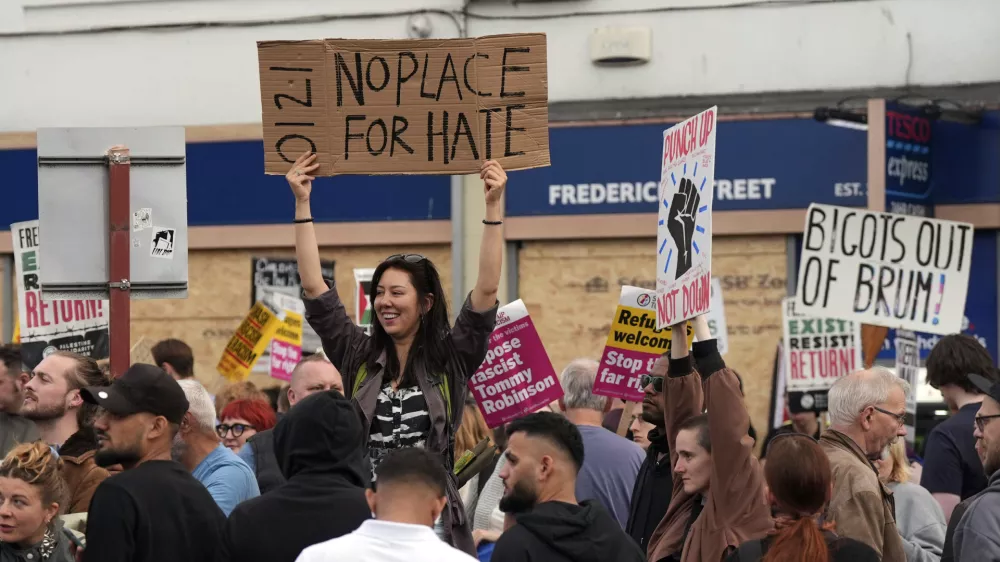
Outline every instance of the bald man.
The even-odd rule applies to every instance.
[[[516,420],[508,426],[509,440],[505,455],[507,460],[500,474],[506,490],[499,504],[501,510],[516,517],[516,524],[504,532],[496,544],[491,560],[495,562],[522,562],[528,560],[545,560],[549,562],[638,562],[646,560],[645,555],[602,505],[595,501],[578,502],[575,494],[576,480],[584,459],[583,441],[578,427],[561,415],[548,412],[540,412]]]
[[[313,354],[300,361],[293,370],[287,396],[291,408],[310,395],[331,390],[336,390],[344,395],[343,381],[340,372],[323,355]],[[256,475],[261,495],[285,482],[274,453],[272,429],[255,434],[240,451],[239,455],[250,467]]]

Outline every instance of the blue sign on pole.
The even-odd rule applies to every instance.
[[[808,119],[776,119],[772,120],[724,121],[718,123],[714,211],[743,210],[802,209],[814,202],[858,207],[867,205],[866,174],[866,132],[830,126]],[[507,200],[507,215],[528,216],[656,212],[663,132],[670,124],[558,127],[550,129],[551,167],[511,172]]]
[[[930,217],[934,216],[932,200],[934,186],[931,170],[931,158],[932,124],[930,119],[919,109],[906,106],[893,102],[886,102],[885,113],[885,175],[886,211],[899,214]]]

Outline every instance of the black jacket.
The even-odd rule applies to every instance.
[[[673,490],[672,471],[667,439],[663,428],[653,428],[648,435],[650,444],[646,452],[646,457],[638,473],[632,493],[629,516],[626,531],[644,551],[648,545],[649,538],[665,515],[671,499]],[[658,461],[660,454],[665,455]]]
[[[273,429],[259,432],[249,439],[247,445],[251,447],[254,456],[255,472],[261,494],[266,493],[285,483],[286,480],[282,473],[274,451],[274,436]]]
[[[623,532],[619,523],[596,501],[584,501],[579,505],[557,502],[547,502],[539,504],[531,511],[517,516],[517,525],[502,534],[492,555],[491,562],[644,562],[646,557],[633,540]]]
[[[274,428],[274,448],[277,460],[287,483],[263,495],[240,504],[229,517],[223,538],[219,560],[246,562],[294,562],[304,548],[353,532],[371,515],[364,491],[370,480],[364,455],[363,432],[357,415],[350,402],[336,391],[329,391],[308,397],[296,405]]]

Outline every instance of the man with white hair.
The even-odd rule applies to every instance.
[[[256,478],[250,468],[237,455],[221,444],[215,428],[216,414],[213,401],[207,390],[196,379],[183,379],[178,381],[189,403],[189,407],[180,424],[180,428],[174,439],[171,453],[174,460],[181,463],[195,478],[205,486],[219,507],[228,516],[239,503],[260,495]]]
[[[602,424],[604,414],[610,409],[611,401],[608,397],[593,394],[592,390],[599,366],[598,362],[588,359],[578,359],[569,363],[559,377],[565,394],[559,401],[567,419],[577,426],[582,436],[585,454],[583,463],[577,478],[575,492],[578,500],[596,500],[604,506],[624,529],[628,521],[632,490],[645,455],[638,445],[605,429]]]
[[[898,438],[906,435],[904,422],[909,384],[886,369],[876,368],[854,372],[837,381],[830,389],[828,396],[831,427],[819,440],[829,458],[834,480],[832,495],[825,518],[836,522],[838,535],[854,539],[871,546],[884,562],[906,562],[908,550],[895,525],[893,495],[880,481],[872,463]]]

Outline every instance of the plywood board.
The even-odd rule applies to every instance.
[[[251,257],[294,257],[293,250],[282,251],[249,249],[217,251],[191,251],[190,259],[189,298],[182,300],[133,301],[132,306],[131,344],[135,344],[143,337],[152,344],[166,338],[179,338],[188,343],[194,351],[196,377],[213,393],[226,383],[215,369],[226,343],[248,310],[251,297]],[[386,257],[395,253],[419,253],[428,257],[437,267],[450,305],[451,271],[451,249],[447,246],[323,248],[321,254],[322,258],[336,261],[335,275],[341,298],[349,311],[354,309],[355,289],[353,269],[357,267],[374,267]],[[275,386],[283,382],[255,373],[249,380],[262,387]]]
[[[571,360],[578,357],[600,358],[622,284],[655,289],[656,239],[645,239],[525,243],[519,254],[519,297],[525,302],[556,369],[560,370]],[[781,337],[781,300],[786,294],[786,246],[783,236],[767,237],[715,237],[713,254],[713,275],[721,279],[729,330],[729,351],[724,359],[743,377],[747,403],[760,440],[766,434],[771,393],[771,380],[776,346]]]

